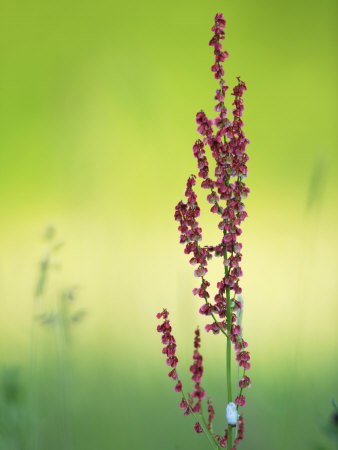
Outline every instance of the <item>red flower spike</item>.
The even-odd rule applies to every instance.
[[[175,354],[176,354],[176,345],[174,336],[171,333],[172,329],[170,325],[169,317],[169,313],[165,308],[162,313],[157,313],[157,318],[161,318],[165,319],[163,323],[157,326],[157,331],[162,334],[162,343],[166,346],[162,348],[162,353],[167,355],[166,364],[174,369],[168,373],[168,376],[174,380],[177,380],[177,376],[176,369],[178,363],[178,359]],[[180,383],[180,380],[177,385],[177,387]]]
[[[212,403],[211,398],[208,398],[208,402],[207,400],[208,406],[208,428],[211,429],[212,423],[213,420],[215,416],[215,412]]]
[[[235,445],[238,445],[241,440],[243,439],[244,431],[244,420],[242,416],[240,416],[238,421],[237,438],[235,440]]]
[[[195,413],[200,411],[201,400],[205,398],[206,393],[204,389],[200,385],[204,369],[203,368],[203,359],[201,355],[198,350],[200,347],[200,332],[198,328],[195,331],[194,345],[194,349],[193,358],[194,362],[189,369],[192,374],[192,379],[195,383],[194,390],[191,395],[191,399],[198,399],[192,409]]]

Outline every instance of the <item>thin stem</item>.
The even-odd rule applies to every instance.
[[[232,319],[232,315],[230,295],[230,289],[227,285],[226,289],[227,307],[227,346],[226,359],[227,381],[227,390],[228,404],[232,402],[232,396],[231,373],[231,341],[230,337],[231,335]],[[228,437],[227,447],[232,448],[232,426],[228,424],[228,432],[227,439]],[[224,253],[224,260],[228,259],[227,258],[227,252],[225,246]],[[225,266],[225,274],[229,275],[230,270]],[[218,202],[216,202],[220,213],[223,211]],[[221,77],[220,84],[220,88],[222,91],[222,83],[223,79]],[[229,185],[229,179],[228,177],[225,184]],[[224,145],[226,142],[226,136],[224,136]],[[223,232],[224,236],[226,235],[225,229]],[[223,120],[223,127],[225,124]]]
[[[213,313],[211,314],[216,324],[222,333],[228,338],[228,335],[227,334],[221,326],[220,326]]]
[[[188,406],[189,409],[195,420],[195,422],[199,422],[198,418],[197,417],[193,411],[184,393],[183,388],[181,392],[181,393]],[[211,447],[214,448],[214,444],[212,439],[211,439],[209,430],[207,426],[205,426],[203,427],[202,427]],[[205,420],[201,415],[202,421],[204,422],[204,426],[205,424]],[[179,377],[176,371],[177,379],[179,382]],[[218,450],[219,448],[219,447],[216,442],[217,448]]]
[[[232,318],[232,314],[230,302],[230,290],[227,286],[226,290],[227,304],[227,329],[228,333],[227,342],[226,366],[227,372],[227,388],[228,404],[232,402],[232,397],[231,374],[231,341],[230,337],[231,333]],[[228,438],[229,448],[232,448],[232,426],[228,424]]]
[[[203,413],[202,404],[201,405],[201,410],[200,415],[202,419],[204,426],[208,431],[214,442],[217,447],[217,450],[219,447],[218,442],[217,442],[215,437],[212,432],[209,428]]]
[[[238,395],[241,396],[243,391],[243,388],[240,388],[239,393]],[[243,372],[243,378],[245,376],[246,372],[245,368]],[[237,411],[239,407],[237,404]]]

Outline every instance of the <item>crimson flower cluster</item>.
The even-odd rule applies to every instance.
[[[195,383],[194,392],[193,390],[192,397],[194,399],[196,399],[196,403],[192,407],[192,412],[200,412],[201,408],[201,401],[205,398],[206,392],[201,386],[201,381],[203,373],[203,360],[202,356],[197,349],[200,347],[200,332],[198,327],[195,332],[194,347],[195,349],[193,355],[193,363],[190,368],[190,372],[192,373],[192,379]]]
[[[221,232],[220,242],[215,245],[202,245],[202,229],[198,221],[200,211],[195,190],[197,179],[196,175],[191,175],[187,180],[185,194],[186,200],[179,202],[175,208],[175,220],[179,223],[180,243],[184,245],[184,251],[190,258],[190,264],[194,266],[194,276],[200,279],[199,285],[193,289],[193,294],[202,300],[199,310],[200,315],[209,316],[214,320],[205,326],[205,330],[214,334],[223,333],[232,344],[236,355],[236,361],[243,372],[238,384],[238,394],[234,401],[237,408],[245,406],[246,400],[243,390],[251,386],[251,379],[245,374],[250,368],[250,354],[246,349],[248,345],[243,338],[239,317],[242,307],[240,279],[243,274],[241,266],[242,256],[242,245],[238,240],[242,233],[241,225],[247,216],[244,202],[250,191],[243,180],[247,177],[247,162],[249,158],[246,152],[246,146],[250,143],[243,131],[242,115],[244,110],[243,95],[247,89],[245,83],[237,76],[237,84],[232,91],[232,118],[225,105],[225,97],[229,87],[225,84],[223,63],[229,56],[228,52],[223,50],[221,41],[225,38],[225,22],[223,14],[216,14],[214,24],[212,28],[213,36],[208,45],[213,47],[215,60],[211,70],[219,84],[214,96],[216,117],[210,120],[203,110],[196,114],[197,132],[202,136],[193,144],[193,155],[197,160],[198,176],[201,180],[201,188],[208,191],[206,198],[211,212],[219,217],[218,227]],[[195,333],[193,364],[190,369],[195,386],[193,393],[187,399],[183,398],[180,406],[187,416],[190,412],[201,413],[201,402],[206,395],[200,384],[203,372],[202,357],[198,351],[201,332],[197,329]],[[160,327],[160,333],[166,333],[164,352],[167,356],[167,364],[173,368],[169,375],[175,379],[172,372],[177,376],[176,371],[177,359],[175,355],[176,346],[174,338],[167,330],[171,329],[170,325],[164,325],[167,320],[167,311],[159,314],[166,321]],[[206,278],[209,261],[214,257],[221,258],[224,268],[224,274],[216,286],[216,291],[211,298],[210,283]],[[243,437],[244,429],[243,415],[239,415],[234,448]],[[207,429],[212,430],[211,423],[215,414],[210,399],[208,405],[208,418]],[[225,447],[227,442],[227,429],[224,436],[214,435],[220,447]],[[215,162],[214,176],[210,175],[209,163],[207,153],[211,155]],[[194,426],[197,432],[204,431],[198,421]]]
[[[182,390],[182,383],[179,378],[178,374],[176,370],[178,362],[178,359],[176,355],[176,342],[172,333],[172,329],[169,318],[169,312],[165,309],[156,315],[158,319],[163,319],[163,322],[157,326],[157,331],[162,334],[162,343],[164,346],[161,352],[167,356],[166,363],[172,370],[169,371],[168,376],[173,379],[176,383],[174,388],[176,392],[182,392],[183,396],[179,406],[184,411],[184,415],[186,416],[192,413],[201,413],[201,401],[206,397],[206,392],[201,386],[201,382],[203,374],[203,359],[198,350],[200,347],[200,330],[197,328],[195,332],[194,344],[193,363],[190,368],[190,372],[192,373],[192,379],[194,382],[194,389],[192,393],[188,393],[186,397]],[[208,410],[209,414],[208,421],[208,426],[211,427],[211,424],[214,417],[214,411],[212,406],[211,399],[208,399]],[[202,433],[203,429],[199,422],[196,421],[194,428],[197,433]]]

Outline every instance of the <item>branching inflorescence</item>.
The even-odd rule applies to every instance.
[[[202,230],[197,220],[200,215],[200,210],[194,188],[196,184],[196,176],[192,175],[188,178],[185,192],[186,202],[180,201],[175,209],[175,220],[179,222],[180,242],[185,245],[185,253],[191,256],[190,263],[196,267],[194,274],[201,279],[200,286],[193,289],[193,294],[199,297],[203,302],[199,309],[200,314],[211,317],[213,321],[205,326],[205,330],[214,334],[222,333],[226,337],[227,345],[226,361],[227,375],[227,404],[226,408],[227,426],[222,435],[214,434],[212,424],[215,414],[211,399],[207,399],[208,419],[204,415],[202,403],[206,396],[206,392],[201,386],[203,371],[203,359],[199,352],[200,344],[200,329],[195,330],[193,364],[190,369],[194,383],[194,391],[186,396],[182,389],[182,384],[177,372],[176,344],[166,309],[156,316],[165,320],[156,328],[162,335],[163,351],[167,356],[167,364],[172,368],[168,375],[176,382],[175,391],[183,393],[180,408],[184,410],[184,415],[192,414],[195,420],[194,430],[198,433],[205,432],[212,447],[234,449],[243,438],[244,428],[243,415],[239,413],[239,408],[245,406],[246,400],[243,390],[251,386],[251,382],[246,373],[250,368],[250,353],[246,350],[247,344],[242,335],[241,318],[243,304],[239,280],[242,275],[240,264],[242,244],[237,241],[242,232],[240,228],[241,222],[247,217],[243,201],[250,191],[242,180],[247,176],[247,161],[246,146],[249,142],[242,131],[243,94],[246,89],[246,84],[237,77],[238,82],[232,93],[233,99],[232,122],[228,117],[228,111],[224,104],[225,96],[228,88],[224,80],[224,70],[222,64],[229,56],[228,52],[222,50],[221,40],[225,37],[225,21],[222,14],[216,14],[213,29],[214,36],[208,44],[214,48],[215,62],[211,69],[219,83],[215,96],[217,117],[213,120],[209,120],[203,111],[197,112],[196,121],[198,125],[197,130],[202,137],[194,143],[193,152],[198,164],[198,177],[202,179],[200,186],[208,191],[207,201],[212,205],[210,211],[220,216],[218,227],[222,232],[222,238],[219,244],[211,246],[202,245]],[[208,262],[213,256],[222,258],[224,269],[224,276],[217,284],[217,291],[212,302],[209,293],[210,282],[206,279]],[[238,365],[242,372],[237,384],[236,395],[232,394],[231,365],[231,348],[233,344]],[[209,166],[205,151],[208,146],[216,163],[215,178],[209,177]]]

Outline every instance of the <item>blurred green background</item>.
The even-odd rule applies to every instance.
[[[205,319],[197,314],[198,300],[190,294],[197,281],[180,244],[173,216],[174,206],[183,196],[186,177],[197,169],[191,148],[196,137],[195,113],[202,108],[212,117],[216,83],[210,71],[214,54],[208,44],[215,12],[223,12],[227,22],[225,47],[231,55],[225,66],[227,84],[232,87],[238,74],[247,84],[244,118],[246,135],[250,140],[248,217],[243,228],[243,263],[244,331],[252,356],[252,384],[244,411],[246,434],[240,449],[334,449],[334,443],[324,433],[332,413],[331,399],[337,396],[337,199],[336,24],[337,4],[334,0],[238,1],[107,2],[109,1],[1,1],[0,30],[0,197],[1,211],[0,256],[0,363],[1,369],[0,450],[208,449],[206,438],[193,432],[193,419],[182,417],[162,353],[154,315],[164,307],[170,309],[180,360],[179,370],[188,391],[193,332],[197,324],[205,326]],[[205,367],[204,386],[214,399],[218,432],[225,428],[225,343],[221,336],[201,335]],[[209,214],[201,195],[205,243],[218,242],[217,218]],[[61,240],[65,245],[51,254],[42,291],[35,293],[51,248]],[[44,228],[53,222],[57,234],[48,241],[43,236]],[[216,261],[209,278],[215,283],[222,269]]]

